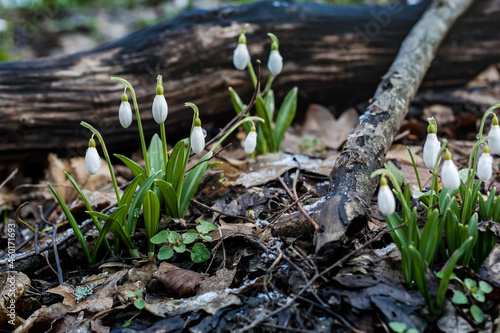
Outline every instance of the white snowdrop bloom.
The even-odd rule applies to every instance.
[[[395,211],[396,204],[394,195],[392,191],[388,185],[386,178],[382,175],[380,182],[380,187],[377,199],[379,208],[381,212],[385,215],[392,215]]]
[[[277,50],[271,50],[268,62],[268,68],[273,75],[275,76],[280,74],[282,70],[283,66],[283,59],[279,52],[279,50],[275,49]]]
[[[120,123],[123,128],[127,128],[131,125],[132,121],[132,112],[130,104],[128,101],[127,96],[124,94],[122,97],[122,101],[120,105],[119,112],[119,119]]]
[[[167,117],[168,113],[168,106],[164,95],[164,91],[163,87],[159,84],[156,88],[156,95],[154,99],[152,109],[154,120],[159,124],[160,124],[164,123]],[[161,76],[160,79],[161,81]]]
[[[191,139],[191,147],[193,152],[197,154],[203,151],[203,150],[205,146],[205,136],[201,127],[201,122],[199,118],[198,117],[195,121],[195,125],[191,134],[190,141]]]
[[[437,138],[437,135],[434,133],[428,133],[427,136],[426,141],[424,145],[423,152],[423,158],[425,166],[430,169],[434,169],[434,167],[436,163],[438,158],[438,154],[441,147],[441,145]]]
[[[452,155],[447,148],[446,151],[445,160],[441,169],[441,177],[444,187],[450,190],[455,190],[459,188],[461,182],[458,170],[452,159]]]
[[[479,157],[476,174],[479,179],[486,182],[487,181],[492,177],[492,170],[493,158],[489,153],[489,148],[487,144],[483,149],[483,154]]]
[[[488,140],[488,144],[490,151],[491,154],[500,154],[500,128],[498,119],[496,115],[495,114],[492,122],[492,126],[487,136],[491,136],[495,138],[493,139]]]
[[[93,138],[92,137],[89,141],[89,147],[86,152],[85,159],[85,163],[87,170],[90,175],[95,175],[99,170],[101,165],[101,161],[100,157],[96,148],[95,142]]]
[[[246,44],[247,43],[238,43],[238,44],[234,51],[233,58],[233,63],[235,67],[239,70],[244,70],[247,66],[248,62],[252,61]]]
[[[255,130],[255,127],[252,127],[251,131],[248,134],[245,140],[244,149],[245,147],[245,153],[249,155],[253,153],[255,150],[257,143],[257,134]]]

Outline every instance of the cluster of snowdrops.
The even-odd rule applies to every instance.
[[[497,241],[495,234],[490,230],[491,224],[500,222],[500,198],[495,197],[495,188],[485,197],[480,193],[481,184],[490,180],[493,173],[493,158],[490,154],[500,154],[500,129],[497,117],[493,112],[500,104],[496,104],[488,109],[482,119],[477,141],[471,151],[467,168],[458,170],[448,149],[446,138],[440,143],[437,136],[437,124],[433,117],[428,119],[427,137],[423,150],[423,159],[425,166],[433,172],[431,187],[423,190],[413,155],[408,148],[420,190],[411,193],[409,182],[404,185],[404,176],[394,167],[389,165],[373,173],[372,177],[380,175],[380,188],[378,194],[378,207],[384,215],[393,240],[401,252],[403,276],[410,286],[416,285],[427,303],[432,313],[440,315],[443,309],[443,305],[450,280],[460,280],[454,272],[455,265],[469,266],[477,272]],[[438,293],[431,295],[428,271],[437,272],[434,276],[440,279]],[[493,116],[492,125],[487,137],[482,136],[485,123],[489,115]],[[418,227],[419,211],[424,211],[425,224],[422,230]],[[396,197],[402,206],[401,213],[396,212]],[[444,153],[444,159],[440,174],[438,170]],[[393,190],[389,187],[388,178],[392,181]],[[440,189],[439,174],[441,178],[442,186]],[[481,312],[479,306],[475,313]],[[481,223],[483,228],[477,229]],[[438,257],[439,265],[435,262]]]
[[[123,78],[114,77],[110,79],[123,83],[124,89],[118,114],[121,127],[128,128],[133,122],[133,113],[128,94],[132,97],[143,155],[144,167],[126,156],[115,154],[133,173],[134,177],[122,194],[119,190],[110,157],[101,133],[91,125],[81,121],[81,125],[92,132],[85,158],[85,163],[88,173],[92,175],[96,174],[102,165],[94,136],[98,140],[109,169],[117,201],[117,207],[103,212],[94,212],[84,192],[68,173],[65,174],[79,194],[95,226],[99,231],[99,235],[91,251],[73,215],[52,185],[48,184],[66,216],[83,250],[88,264],[92,265],[96,260],[98,252],[102,245],[111,253],[120,253],[122,249],[126,249],[131,257],[140,257],[133,238],[141,211],[148,243],[148,256],[154,256],[156,244],[164,244],[159,250],[158,259],[169,259],[176,253],[190,252],[191,258],[196,263],[205,261],[211,256],[203,241],[212,241],[208,233],[217,228],[213,223],[202,221],[194,229],[181,233],[167,229],[158,232],[161,210],[170,218],[184,218],[204,174],[207,169],[220,163],[211,161],[215,149],[235,130],[243,126],[247,134],[243,149],[248,154],[253,154],[255,149],[263,151],[264,142],[259,142],[255,122],[265,123],[264,117],[271,123],[274,110],[274,96],[270,87],[274,77],[280,74],[283,67],[283,60],[278,50],[279,41],[275,35],[269,34],[272,40],[271,50],[268,63],[269,79],[264,94],[259,91],[249,52],[246,43],[245,31],[248,25],[245,25],[238,38],[238,44],[234,51],[233,63],[238,70],[249,69],[252,82],[257,91],[258,106],[264,105],[263,117],[249,115],[247,108],[232,88],[229,89],[235,110],[241,114],[227,131],[219,134],[220,139],[210,147],[206,147],[205,140],[206,133],[202,128],[198,107],[192,103],[186,103],[186,107],[191,107],[194,113],[189,137],[178,141],[169,154],[167,147],[165,124],[168,114],[168,105],[164,95],[162,76],[157,77],[156,93],[152,106],[152,116],[160,128],[160,133],[153,136],[148,147],[146,145],[137,99],[133,86]],[[270,130],[270,125],[263,130],[259,128],[269,145],[279,147],[282,137],[294,117],[298,90],[294,88],[290,98],[288,95],[279,111],[278,119],[282,118],[286,121],[277,121],[274,127],[279,134],[275,136]],[[188,169],[188,162],[192,154],[201,154],[206,149],[206,153],[200,157],[194,167]],[[114,234],[114,243],[111,247],[106,236],[108,230]],[[105,222],[102,226],[99,219]]]

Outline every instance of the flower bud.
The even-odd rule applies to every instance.
[[[461,180],[459,175],[458,170],[452,159],[452,156],[448,149],[446,149],[445,160],[442,167],[441,172],[441,177],[444,187],[450,190],[455,190],[459,188]]]
[[[283,59],[279,52],[279,50],[272,50],[269,57],[268,64],[268,68],[273,75],[278,75],[281,73],[283,66]]]
[[[488,140],[488,144],[490,149],[490,153],[493,154],[500,154],[500,128],[498,119],[496,115],[494,115],[492,123],[492,126],[488,134],[488,136],[494,137],[494,139],[492,139]]]
[[[160,124],[164,123],[167,117],[168,113],[168,107],[164,94],[164,90],[160,82],[161,82],[161,78],[160,76],[159,82],[156,88],[156,95],[154,99],[152,108],[153,116],[154,120],[159,124]]]
[[[233,58],[233,63],[235,67],[239,70],[244,70],[247,66],[248,62],[252,61],[246,44],[247,43],[239,43],[235,49],[234,51]]]
[[[396,204],[394,195],[392,191],[388,185],[387,180],[383,175],[380,180],[380,187],[377,199],[379,208],[383,215],[390,215],[394,213]]]
[[[94,175],[99,171],[101,164],[101,162],[100,157],[96,148],[95,139],[94,141],[93,136],[89,141],[89,145],[87,150],[86,153],[85,159],[85,163],[87,170],[90,175]]]
[[[483,154],[479,157],[478,162],[476,174],[479,179],[486,182],[487,181],[492,177],[492,170],[493,158],[489,153],[489,148],[487,144],[483,149]]]
[[[428,132],[425,144],[423,150],[423,159],[424,163],[427,168],[432,170],[436,164],[441,146],[439,140],[438,142],[436,131],[437,133],[437,127],[434,118],[428,118],[429,124],[427,131]]]
[[[127,128],[131,125],[132,121],[132,112],[131,107],[126,94],[122,94],[122,101],[119,110],[119,119],[120,123],[123,128]]]
[[[194,153],[198,154],[198,153],[202,152],[205,146],[205,136],[201,127],[201,122],[199,118],[196,118],[194,123],[194,127],[190,137],[191,143],[191,147]]]
[[[255,126],[252,126],[252,128],[248,134],[245,140],[244,149],[245,147],[245,153],[249,155],[253,153],[255,150],[257,142],[257,135],[256,131]]]

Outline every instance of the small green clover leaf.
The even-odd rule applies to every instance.
[[[476,322],[480,324],[481,323],[484,321],[484,314],[481,308],[480,308],[476,305],[472,305],[470,309],[471,314],[473,318]]]
[[[480,302],[484,302],[485,300],[485,295],[482,291],[478,290],[476,292],[472,293],[472,295],[476,300]]]
[[[204,235],[200,234],[200,237],[205,240],[205,241],[210,242],[213,240],[211,236]]]
[[[407,326],[405,323],[399,322],[391,322],[390,321],[389,326],[391,329],[393,331],[397,333],[401,333],[405,332]]]
[[[189,244],[193,243],[196,239],[197,237],[197,233],[193,230],[194,231],[189,231],[185,233],[182,235],[183,243],[185,244]]]
[[[161,231],[150,239],[150,241],[154,244],[159,244],[163,243],[167,241],[169,235],[169,231],[167,230],[163,230]]]
[[[468,302],[468,300],[466,296],[462,291],[458,290],[454,293],[452,300],[453,303],[458,304],[467,304]]]
[[[469,278],[465,278],[464,281],[465,285],[472,293],[476,292],[477,288],[477,282]]]
[[[173,231],[169,233],[168,240],[171,244],[178,245],[180,243],[181,237],[179,233]]]
[[[166,260],[171,258],[174,254],[174,252],[169,246],[165,245],[161,247],[158,253],[158,259],[161,260]]]
[[[210,252],[203,243],[198,243],[193,246],[193,247],[191,251],[191,258],[193,262],[197,263],[201,263],[209,259],[210,257]]]
[[[488,294],[492,292],[493,288],[491,285],[484,281],[479,281],[479,288],[483,293]]]
[[[203,220],[200,220],[200,225],[199,225],[196,227],[197,231],[201,233],[202,234],[206,234],[216,229],[218,227],[214,224]]]
[[[178,253],[182,253],[186,251],[186,245],[184,243],[180,243],[178,246],[174,246],[174,250]]]
[[[134,305],[138,310],[142,310],[144,308],[145,304],[146,304],[144,299],[139,299],[134,301]]]

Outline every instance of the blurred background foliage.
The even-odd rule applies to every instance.
[[[211,9],[226,6],[240,5],[255,2],[257,0],[235,0],[231,1],[213,0],[103,0],[99,1],[93,0],[0,0],[0,61],[10,61],[27,59],[86,50],[110,40],[116,39],[174,16],[185,10],[193,8],[204,9]],[[315,3],[347,4],[364,4],[369,3],[384,4],[390,1],[399,2],[404,0],[316,0]],[[311,2],[306,0],[299,0],[295,2]]]

